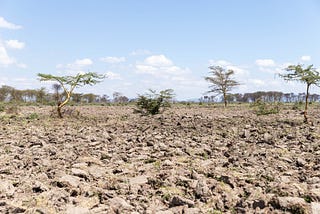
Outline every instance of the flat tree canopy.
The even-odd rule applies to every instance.
[[[227,98],[228,92],[229,92],[236,86],[240,85],[237,81],[232,79],[233,74],[234,76],[234,71],[230,69],[228,70],[227,70],[220,66],[210,66],[209,68],[212,75],[212,76],[205,77],[205,81],[206,80],[212,84],[208,87],[212,88],[206,93],[214,93],[218,95],[221,94],[223,95],[224,102],[225,108],[227,105]]]
[[[101,82],[101,80],[105,78],[105,75],[101,75],[94,72],[87,72],[89,73],[80,74],[80,73],[74,76],[56,76],[49,74],[45,74],[39,73],[38,76],[40,77],[40,81],[56,81],[60,84],[64,91],[66,96],[64,100],[62,102],[58,102],[57,112],[59,117],[62,118],[61,108],[67,104],[70,100],[72,94],[75,88],[80,87],[86,85],[94,85],[100,82]]]

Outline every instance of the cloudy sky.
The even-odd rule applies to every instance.
[[[129,97],[135,97],[150,88],[158,90],[169,88],[174,89],[178,99],[199,98],[208,90],[208,83],[203,80],[208,74],[210,65],[219,65],[235,70],[235,77],[242,85],[233,91],[242,93],[263,90],[277,90],[285,92],[304,92],[304,86],[297,83],[286,83],[277,76],[287,65],[301,63],[306,65],[313,64],[320,68],[320,1],[314,0],[241,0],[201,0],[197,1],[187,0],[136,1],[130,0],[48,0],[44,1],[34,0],[0,0],[0,85],[9,85],[21,89],[47,87],[50,92],[50,85],[37,81],[37,73],[49,73],[57,75],[71,75],[81,72],[90,71],[107,74],[109,78],[95,87],[85,87],[77,90],[80,92],[112,95],[115,90]],[[312,92],[320,93],[320,88],[314,88]]]

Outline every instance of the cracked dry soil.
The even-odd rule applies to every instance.
[[[174,107],[163,114],[152,117],[133,114],[133,108],[129,106],[106,106],[76,107],[81,113],[80,117],[50,118],[51,107],[22,107],[20,115],[13,117],[3,116],[1,120],[0,145],[0,213],[130,213],[163,214],[182,213],[186,214],[201,213],[320,213],[320,110],[312,109],[310,113],[311,125],[304,124],[301,112],[288,109],[276,115],[256,116],[249,108],[240,106],[227,109],[195,106],[187,107]],[[32,112],[36,112],[40,118],[27,119]]]

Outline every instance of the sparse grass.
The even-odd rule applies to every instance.
[[[185,195],[183,191],[179,188],[171,186],[163,186],[165,187],[160,187],[160,191],[161,190],[163,194],[162,198],[165,200],[168,200],[175,195],[185,196],[183,195]]]
[[[302,110],[303,109],[303,105],[304,105],[302,101],[297,102],[293,103],[292,108],[292,110]]]
[[[0,112],[4,112],[5,110],[5,105],[2,103],[0,103]]]
[[[310,195],[306,195],[303,197],[304,199],[307,203],[311,203],[312,201],[312,199]]]
[[[6,154],[10,154],[11,152],[11,148],[9,146],[5,146],[4,149],[4,150]]]
[[[153,163],[153,164],[156,170],[160,170],[161,168],[161,162],[162,161],[158,160]]]
[[[267,103],[260,100],[257,101],[251,104],[251,106],[254,110],[255,114],[259,116],[261,115],[278,114],[280,111],[281,103]]]
[[[208,214],[223,214],[223,212],[219,210],[215,209],[208,211]]]
[[[39,118],[39,115],[36,113],[32,113],[26,117],[28,118],[26,119],[34,120]]]

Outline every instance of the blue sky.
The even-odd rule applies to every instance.
[[[208,83],[203,80],[208,74],[210,65],[220,65],[236,71],[235,79],[243,84],[232,91],[242,93],[263,90],[277,90],[285,92],[304,92],[304,86],[298,83],[287,83],[277,77],[277,73],[283,72],[283,68],[290,64],[302,63],[307,65],[312,64],[319,68],[320,56],[320,2],[316,0],[264,0],[260,1],[252,0],[201,0],[197,1],[185,0],[163,0],[159,1],[131,0],[104,1],[100,0],[48,0],[44,1],[32,0],[0,0],[0,85],[9,85],[21,89],[46,87],[51,90],[49,83],[42,83],[37,80],[37,72],[61,75],[71,75],[81,72],[92,71],[106,74],[110,77],[95,87],[85,87],[77,90],[77,92],[112,95],[115,90],[129,97],[135,97],[150,88],[158,90],[169,88],[174,89],[178,99],[199,98],[208,90]],[[320,94],[320,88],[314,88],[312,92]]]

